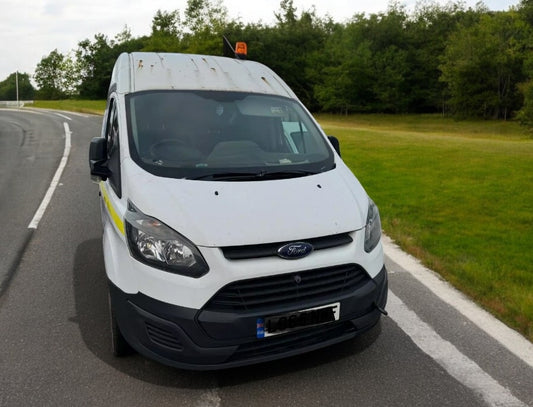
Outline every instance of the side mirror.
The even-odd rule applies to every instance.
[[[339,156],[341,156],[340,148],[340,144],[337,138],[333,136],[328,136],[328,138],[333,147]]]
[[[96,182],[102,180],[104,181],[112,174],[107,166],[107,142],[105,138],[100,137],[96,137],[91,140],[89,154],[89,161],[91,178]]]

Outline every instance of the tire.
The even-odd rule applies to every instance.
[[[122,357],[130,355],[134,353],[133,349],[126,340],[122,334],[120,330],[116,319],[115,314],[110,295],[108,293],[108,304],[110,320],[111,341],[112,351],[113,355],[117,357]]]

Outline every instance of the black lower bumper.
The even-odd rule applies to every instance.
[[[233,367],[279,359],[321,348],[350,339],[371,328],[377,323],[386,304],[388,283],[386,270],[384,266],[378,275],[356,291],[337,298],[332,298],[327,302],[339,302],[341,313],[338,321],[265,338],[257,338],[255,321],[259,315],[252,314],[230,313],[219,314],[167,304],[139,293],[133,295],[124,293],[117,287],[110,283],[110,294],[118,325],[123,335],[131,346],[141,354],[164,364],[180,368],[198,370],[210,370]],[[275,309],[270,315],[276,315]]]

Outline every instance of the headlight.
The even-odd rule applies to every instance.
[[[381,236],[381,225],[379,212],[377,207],[373,201],[369,197],[369,203],[368,212],[365,229],[365,239],[364,248],[365,252],[369,253],[376,247],[380,240]]]
[[[166,225],[154,218],[148,216],[139,211],[133,204],[128,203],[128,210],[125,217],[126,233],[129,248],[132,256],[139,261],[162,270],[196,278],[203,276],[209,271],[207,264],[199,251],[193,243]]]

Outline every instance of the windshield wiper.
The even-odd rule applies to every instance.
[[[317,174],[314,171],[298,170],[271,171],[263,170],[258,172],[228,172],[207,174],[192,178],[190,179],[199,180],[228,181],[272,180],[277,179],[282,179],[300,177]]]
[[[274,179],[278,179],[293,178],[306,176],[313,175],[319,173],[315,171],[301,170],[292,170],[272,171],[268,171],[264,170],[258,178],[267,179],[271,180]]]
[[[239,172],[235,171],[229,172],[211,173],[189,178],[195,180],[231,181],[248,181],[267,180],[284,179],[308,176],[331,170],[336,167],[335,162],[332,167],[327,170],[324,166],[318,171],[314,171],[298,169],[278,170],[263,170],[256,172]]]
[[[226,181],[239,181],[254,180],[261,176],[262,172],[222,172],[220,173],[212,173],[199,176],[195,177],[191,177],[191,179],[196,180],[203,180]]]

